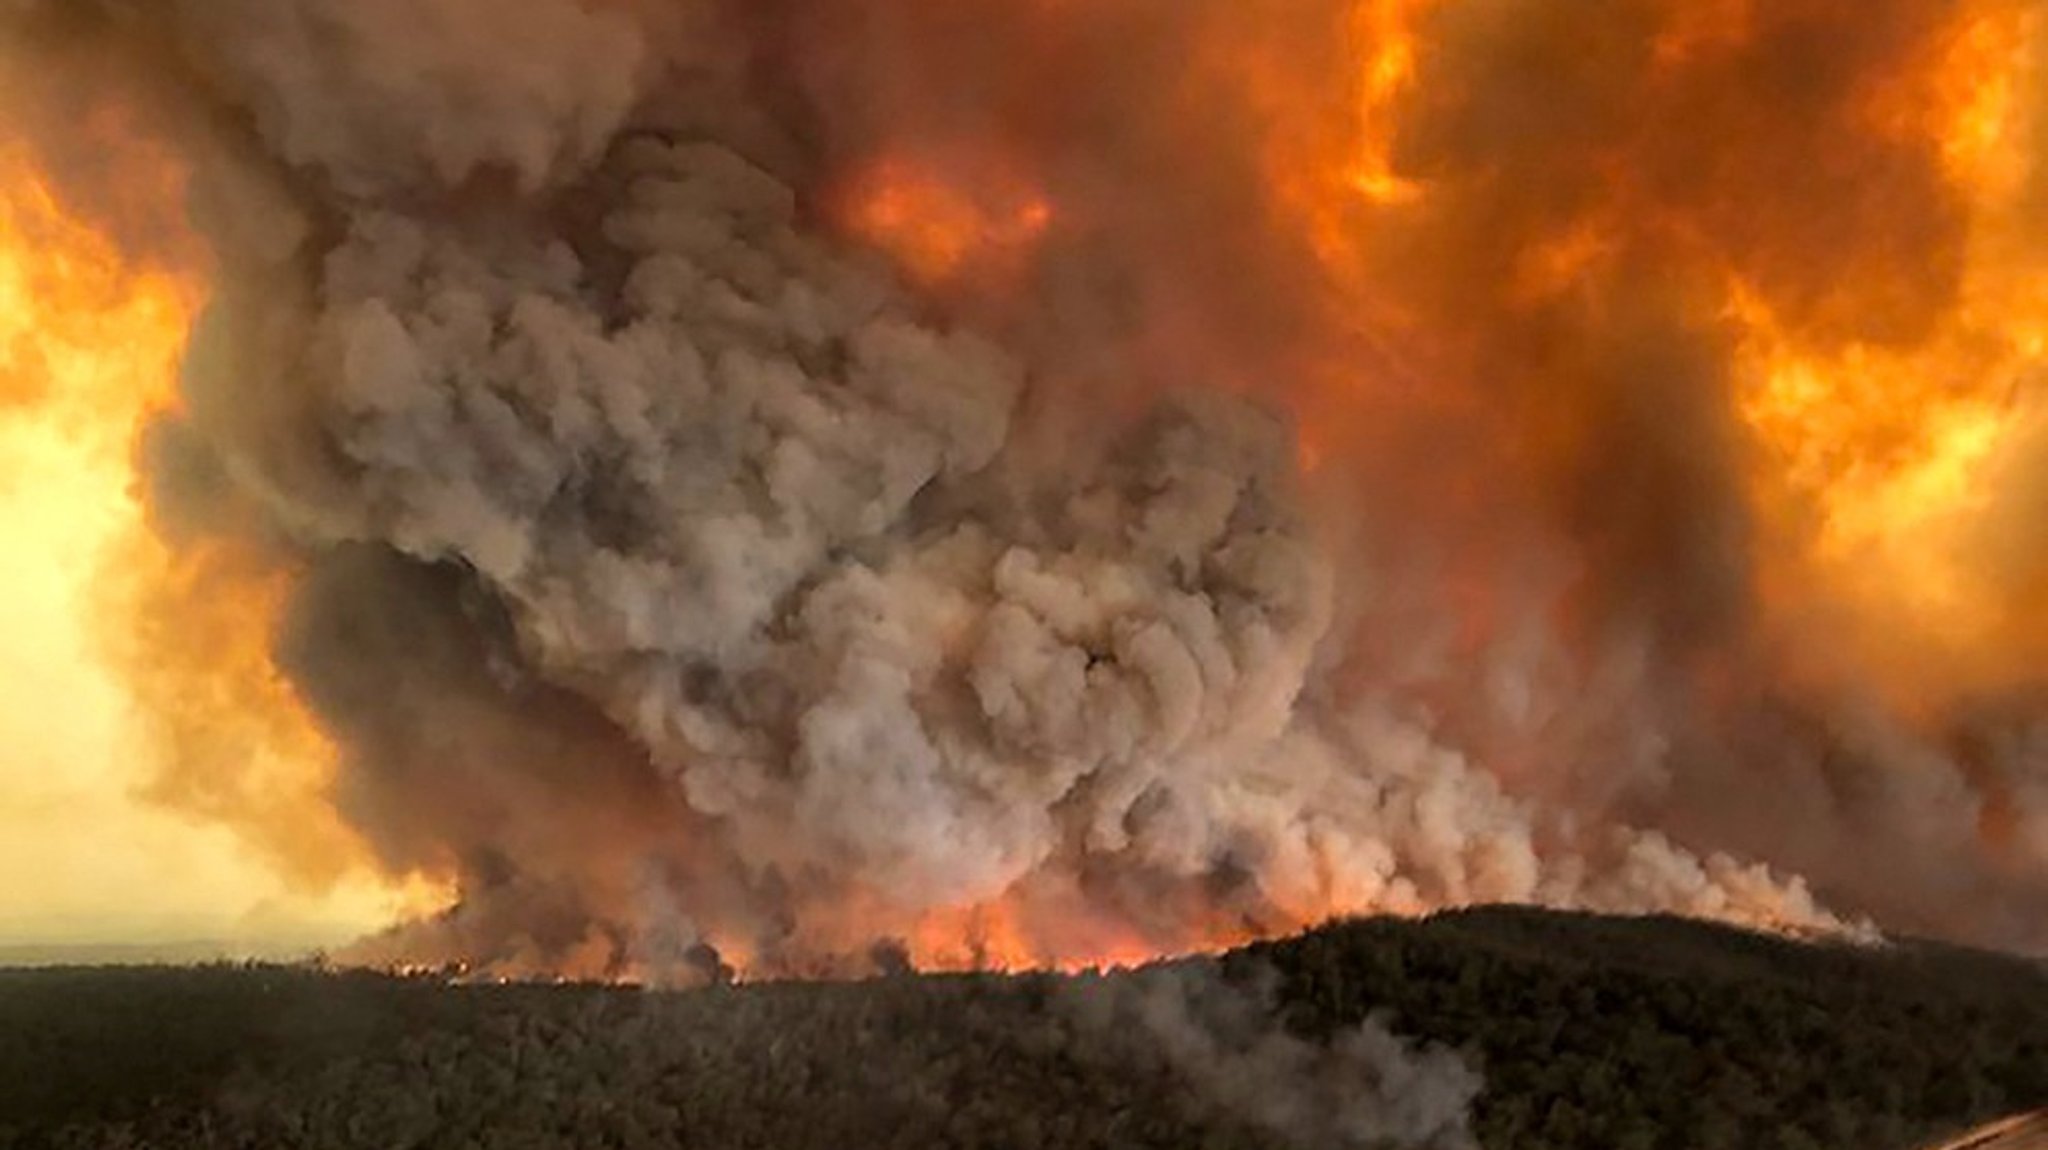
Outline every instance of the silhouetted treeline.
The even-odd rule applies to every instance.
[[[888,978],[860,985],[790,984],[659,994],[607,987],[482,986],[272,967],[0,972],[0,1147],[672,1147],[761,1148],[1094,1147],[1191,1149],[1314,1145],[1366,1127],[1303,1123],[1338,1095],[1327,1088],[1248,1108],[1241,1067],[1190,1075],[1188,1057],[1261,1058],[1264,1091],[1289,1091],[1271,1072],[1310,1074],[1318,1050],[1333,1059],[1377,1019],[1395,1033],[1460,1052],[1486,1083],[1470,1113],[1480,1143],[1495,1150],[1822,1147],[1886,1150],[1994,1113],[2048,1104],[2048,978],[2026,961],[1929,946],[1810,946],[1672,919],[1618,920],[1489,909],[1416,922],[1356,921],[1167,973],[1190,984],[1246,988],[1281,1038],[1229,1036],[1191,1046],[1173,1036],[1216,1024],[1197,994],[1161,997],[1162,975]],[[1430,1122],[1404,1124],[1406,1144],[1456,1146],[1440,1106],[1463,1104],[1455,1060],[1442,1050],[1417,1049],[1415,1082],[1371,1059],[1337,1066],[1342,1074],[1383,1075],[1359,1091],[1447,1090]]]
[[[1784,1147],[1871,1150],[1908,1146],[1969,1120],[2048,1104],[2048,973],[2036,962],[1927,944],[1885,946],[1810,945],[1677,918],[1607,919],[1518,908],[1488,908],[1412,923],[1378,920],[1334,925],[1299,939],[1253,947],[1227,960],[1241,966],[1268,965],[1281,971],[1289,1024],[1313,1035],[1376,1011],[1389,1011],[1395,1031],[1466,1048],[1487,1081],[1473,1124],[1484,1146],[1501,1150],[1626,1150]]]
[[[1300,1145],[1187,1073],[1172,1030],[1147,1013],[1137,978],[905,976],[861,984],[779,984],[662,994],[595,986],[479,986],[262,967],[0,975],[0,1147],[126,1150],[143,1146],[280,1150],[293,1147],[444,1148],[803,1150],[975,1147],[1213,1150]],[[1206,1024],[1184,999],[1167,999],[1177,1019]],[[1278,1013],[1261,1000],[1262,1026],[1279,1034]],[[1457,1149],[1469,1140],[1391,1143]]]

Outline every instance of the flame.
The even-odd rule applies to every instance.
[[[1171,925],[1152,932],[1091,905],[1074,891],[1026,885],[982,904],[931,911],[917,918],[905,941],[908,959],[918,970],[1013,972],[1048,970],[1075,973],[1087,970],[1129,969],[1165,959],[1237,947],[1284,930],[1300,929],[1331,917],[1334,911],[1286,923],[1254,922],[1233,916],[1201,899],[1191,899]]]
[[[288,583],[257,557],[210,546],[175,551],[151,532],[132,457],[148,423],[175,411],[177,370],[189,328],[204,300],[203,276],[195,269],[131,264],[106,235],[70,211],[25,148],[0,144],[0,479],[0,532],[5,532],[9,628],[18,652],[5,666],[7,758],[0,772],[0,812],[13,848],[41,856],[6,869],[37,884],[5,892],[19,930],[116,931],[104,922],[157,900],[172,906],[203,899],[167,930],[264,929],[219,916],[255,906],[282,931],[350,929],[418,908],[430,897],[416,882],[381,883],[362,876],[362,846],[345,830],[328,796],[334,753],[269,660],[268,641]],[[123,173],[160,205],[182,201],[181,175],[170,160],[137,143],[120,155]],[[269,831],[252,860],[215,828],[190,827],[129,799],[144,794],[174,810]],[[23,822],[54,803],[96,824]],[[300,900],[294,888],[328,895]]]
[[[1012,180],[994,180],[984,188],[951,181],[942,169],[897,156],[879,161],[854,183],[845,214],[847,227],[859,238],[883,252],[916,284],[929,288],[942,286],[970,272],[981,278],[997,273],[999,264],[1023,257],[1053,223],[1054,210],[1047,198]]]
[[[17,149],[0,155],[8,195],[0,202],[0,394],[11,419],[47,423],[49,430],[78,434],[95,453],[104,456],[124,450],[146,417],[169,403],[183,336],[198,302],[194,285],[161,271],[128,272],[106,239],[67,215],[46,183],[37,177],[27,157]]]
[[[1740,409],[1768,464],[1758,483],[1760,505],[1777,530],[1806,535],[1765,577],[1828,599],[1832,610],[1849,615],[1868,659],[1893,663],[1912,694],[1926,691],[1933,659],[1964,679],[2019,670],[2040,648],[2026,641],[2028,600],[2000,580],[1997,558],[1985,549],[1984,525],[1997,513],[2000,470],[2025,450],[2045,415],[2038,380],[2048,348],[2048,261],[2029,241],[2031,206],[2025,194],[2028,118],[2018,97],[2039,65],[2043,20],[2028,6],[1967,10],[1937,46],[1929,72],[1879,99],[1872,113],[1892,132],[1928,134],[1937,145],[1948,178],[1967,208],[1970,235],[1957,303],[1910,346],[1829,345],[1790,327],[1739,280],[1731,285],[1729,312],[1742,338]]]
[[[1291,126],[1279,132],[1268,165],[1280,202],[1306,225],[1309,241],[1350,308],[1369,307],[1391,294],[1357,278],[1365,241],[1371,237],[1375,212],[1416,207],[1427,198],[1426,184],[1402,173],[1395,157],[1401,106],[1421,81],[1423,47],[1418,28],[1442,0],[1355,0],[1345,14],[1340,38],[1350,70],[1338,100],[1345,114],[1334,118],[1315,113],[1325,94],[1304,88],[1299,68],[1289,58],[1239,57],[1228,47],[1231,70],[1241,71],[1248,98]]]
[[[1354,0],[1301,19],[1334,13],[1327,43],[1313,43],[1272,4],[1213,9],[1214,30],[1193,37],[1187,91],[1225,93],[1241,105],[1219,111],[1260,126],[1261,203],[1289,256],[1298,251],[1328,324],[1286,365],[1307,382],[1285,397],[1298,419],[1297,463],[1320,480],[1433,415],[1480,441],[1506,423],[1509,443],[1464,474],[1446,467],[1429,512],[1494,525],[1526,486],[1541,500],[1557,476],[1517,470],[1582,463],[1584,410],[1572,370],[1603,366],[1572,341],[1600,337],[1631,291],[1669,291],[1649,311],[1677,310],[1727,352],[1732,406],[1760,541],[1755,575],[1772,639],[1805,639],[1816,617],[1857,647],[1851,675],[1873,670],[1904,698],[1926,690],[1930,670],[1950,688],[2039,664],[2042,566],[2018,569],[1996,557],[2004,474],[2048,440],[2048,411],[2037,386],[2048,350],[2048,270],[2029,177],[2044,20],[2028,2],[1966,0],[1922,43],[1868,65],[1897,71],[1851,96],[1852,123],[1818,99],[1796,131],[1750,145],[1740,136],[1773,110],[1769,91],[1726,91],[1789,65],[1744,55],[1767,35],[1800,41],[1756,0],[1706,0],[1645,8],[1642,35],[1590,65],[1639,84],[1648,113],[1594,128],[1599,153],[1552,204],[1537,189],[1498,232],[1471,217],[1497,201],[1467,187],[1518,173],[1406,166],[1403,131],[1444,81],[1431,73],[1444,0]],[[1256,920],[1196,894],[1159,916],[1163,929],[1117,917],[1078,893],[1022,886],[988,902],[909,915],[876,900],[850,900],[810,923],[849,951],[894,934],[918,968],[1006,970],[1132,965],[1183,952],[1220,949],[1343,914],[1429,910],[1421,896],[1389,894],[1331,860],[1293,892],[1270,890]],[[1797,243],[1912,244],[1911,221],[1872,214],[1851,228],[1797,232],[1811,221],[1774,219],[1747,236],[1743,196],[1818,124],[1896,146],[1880,159],[1906,167],[1930,160],[1967,218],[1955,296],[1883,339],[1856,311],[1893,303],[1876,284],[1823,285],[1818,302],[1769,279]],[[1034,253],[1061,217],[1028,171],[887,152],[852,183],[841,213],[845,228],[889,257],[917,287],[946,290],[998,282]],[[1482,542],[1446,560],[1441,593],[1464,653],[1480,653],[1502,614],[1486,564],[1500,558]],[[1566,365],[1532,372],[1534,382],[1567,388],[1515,409],[1475,373],[1490,335],[1512,345],[1523,321],[1539,336],[1518,347]],[[1698,118],[1697,164],[1663,159],[1658,100]],[[1806,912],[1760,887],[1743,913],[1761,927],[1806,922]],[[1986,838],[2010,835],[2011,805],[1984,779]],[[719,945],[744,976],[760,958],[743,944]],[[1440,251],[1473,267],[1417,268],[1414,259]],[[1828,21],[1795,11],[1793,34]]]
[[[1201,883],[1155,891],[1158,913],[1143,923],[1089,895],[1075,876],[1041,872],[1023,879],[995,897],[972,903],[908,910],[875,890],[855,890],[835,897],[832,904],[806,907],[807,940],[819,953],[847,959],[843,966],[820,968],[823,973],[866,972],[866,958],[878,942],[893,943],[910,966],[920,971],[1016,973],[1043,970],[1071,972],[1131,968],[1168,958],[1218,951],[1320,923],[1337,915],[1385,910],[1385,901],[1363,896],[1345,902],[1345,893],[1328,889],[1305,894],[1284,908],[1260,905],[1255,910],[1218,897]],[[707,940],[742,982],[790,975],[782,956],[767,954],[743,935],[715,934]]]
[[[1534,400],[1476,377],[1490,338],[1565,365],[1529,378],[1547,386],[1586,366],[1575,346],[1636,288],[1669,288],[1686,317],[1732,348],[1733,409],[1759,533],[1757,583],[1777,638],[1805,638],[1817,618],[1903,696],[2029,672],[2048,648],[2041,560],[2009,549],[2012,475],[2048,442],[2048,410],[2038,384],[2048,352],[2048,276],[2032,162],[2045,21],[2030,1],[1958,0],[1948,21],[1854,96],[1856,122],[1826,126],[1898,145],[1901,165],[1932,162],[1966,218],[1954,298],[1883,339],[1841,316],[1868,304],[1858,283],[1826,286],[1818,303],[1771,281],[1804,220],[1741,236],[1751,155],[1741,139],[1695,141],[1707,158],[1658,172],[1657,116],[1623,114],[1585,129],[1600,153],[1554,202],[1532,193],[1526,219],[1474,222],[1502,202],[1457,185],[1520,177],[1510,158],[1481,173],[1404,156],[1404,130],[1449,80],[1431,73],[1452,6],[1441,0],[1350,0],[1295,9],[1254,1],[1199,7],[1186,92],[1230,97],[1218,121],[1258,124],[1259,224],[1276,226],[1274,263],[1300,258],[1315,346],[1280,353],[1299,425],[1298,465],[1335,488],[1368,437],[1407,438],[1428,412],[1464,432],[1432,464],[1429,514],[1492,525],[1546,499],[1557,476],[1521,471],[1584,461],[1578,381]],[[333,808],[335,753],[270,660],[268,643],[296,578],[287,560],[212,539],[170,548],[148,529],[128,457],[140,427],[176,411],[175,364],[204,290],[192,272],[129,266],[104,238],[68,216],[23,155],[0,160],[0,426],[9,448],[0,475],[18,580],[51,586],[52,627],[74,661],[110,653],[119,677],[96,687],[143,713],[169,760],[146,787],[163,804],[240,828],[272,869],[314,889],[342,882],[365,866],[364,849]],[[1076,891],[1026,884],[978,905],[906,912],[875,897],[815,912],[806,926],[850,952],[894,935],[921,969],[1023,969],[1130,965],[1181,952],[1224,947],[1338,914],[1422,909],[1321,858],[1293,892],[1268,890],[1256,919],[1196,891],[1152,924],[1129,921]],[[838,224],[931,295],[991,291],[1026,271],[1056,233],[1100,215],[1074,182],[1031,171],[1022,158],[1058,116],[1003,151],[978,142],[953,155],[914,131],[861,167],[829,206]],[[1758,0],[1699,0],[1621,12],[1627,44],[1593,63],[1700,117],[1707,130],[1738,135],[1770,93],[1692,93],[1784,66],[1740,57],[1775,18]],[[1459,550],[1439,584],[1462,654],[1480,651],[1500,623],[1491,572]],[[713,940],[741,973],[776,969],[764,943]],[[2011,837],[2012,798],[1991,794],[1984,835]],[[1088,6],[1043,3],[1026,25],[1083,19]],[[1882,247],[1888,219],[1826,235]],[[65,715],[54,684],[15,710]],[[1414,258],[1452,250],[1472,267],[1416,268]],[[1511,109],[1487,105],[1485,131],[1520,127]],[[415,879],[414,909],[446,901],[431,881]],[[1574,98],[1615,93],[1559,75],[1556,85]],[[176,178],[156,171],[160,200],[177,200]],[[1172,343],[1203,322],[1166,324]]]
[[[2029,176],[2040,125],[2027,94],[2039,90],[2044,18],[2033,4],[1979,0],[1965,4],[1908,53],[1899,72],[1864,95],[1860,130],[1932,156],[1968,218],[1957,300],[1943,314],[1912,317],[1928,328],[1906,340],[1841,339],[1839,317],[1870,285],[1846,284],[1815,313],[1777,302],[1718,236],[1734,229],[1710,214],[1731,209],[1644,184],[1621,153],[1599,175],[1606,189],[1511,254],[1506,299],[1533,312],[1604,279],[1619,259],[1654,260],[1677,290],[1697,294],[1703,324],[1723,327],[1734,341],[1735,411],[1755,453],[1749,495],[1766,535],[1757,578],[1780,626],[1797,630],[1818,617],[1850,633],[1862,659],[1902,685],[1925,677],[1932,656],[1955,685],[2018,672],[2043,649],[2028,615],[2041,598],[1998,552],[1999,490],[2048,425],[2038,381],[2048,352],[2048,264]],[[1332,114],[1290,61],[1264,59],[1254,47],[1220,47],[1250,101],[1278,122],[1267,166],[1280,211],[1319,262],[1339,326],[1370,348],[1399,348],[1398,357],[1429,363],[1427,394],[1403,394],[1405,410],[1460,405],[1483,385],[1466,380],[1460,335],[1407,284],[1406,248],[1381,241],[1427,223],[1439,204],[1429,181],[1401,171],[1398,142],[1413,101],[1431,90],[1431,19],[1446,9],[1438,0],[1356,0],[1344,13],[1351,67],[1348,105]],[[1352,455],[1375,402],[1404,373],[1342,347],[1307,367],[1313,383],[1291,399],[1300,418],[1299,461],[1310,472]],[[1649,43],[1645,82],[1666,85],[1691,66],[1717,77],[1715,54],[1737,52],[1759,34],[1769,11],[1749,0],[1671,5]],[[1562,400],[1539,418],[1577,419]]]
[[[1420,47],[1415,27],[1438,0],[1366,0],[1356,5],[1351,17],[1352,32],[1364,57],[1356,96],[1359,130],[1346,176],[1349,185],[1373,204],[1398,205],[1416,202],[1424,196],[1424,185],[1397,172],[1393,157],[1397,104],[1418,81]]]
[[[179,810],[243,830],[244,837],[287,875],[318,888],[334,884],[363,862],[360,845],[339,817],[329,793],[338,751],[314,723],[269,656],[269,643],[291,588],[292,574],[226,544],[203,544],[175,551],[151,534],[133,533],[110,551],[111,596],[119,607],[105,636],[133,698],[168,762],[144,787],[148,797]]]

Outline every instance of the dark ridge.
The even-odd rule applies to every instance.
[[[1194,973],[1267,996],[1274,1025],[1322,1051],[1374,1016],[1405,1037],[1460,1051],[1487,1079],[1472,1119],[1480,1144],[1498,1150],[1912,1149],[1995,1116],[2048,1105],[2048,977],[2030,960],[1928,944],[1804,943],[1673,918],[1614,919],[1498,907],[1417,920],[1360,919],[1208,960],[1100,976],[892,976],[864,983],[789,983],[662,993],[613,986],[459,985],[440,979],[261,965],[0,971],[0,1147],[782,1147],[1195,1148],[1287,1146],[1285,1137],[1208,1097],[1143,1034],[1087,1023],[1079,1004],[1125,997],[1165,973]]]

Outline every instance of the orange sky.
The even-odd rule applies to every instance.
[[[217,940],[255,951],[342,941],[389,920],[397,904],[372,880],[346,879],[325,894],[296,890],[225,827],[182,817],[139,798],[159,753],[132,697],[104,658],[107,596],[97,591],[109,549],[143,529],[130,458],[134,434],[147,412],[167,401],[197,293],[163,274],[126,267],[105,240],[66,216],[20,160],[0,152],[0,945]]]
[[[200,826],[132,797],[150,753],[120,684],[96,660],[84,625],[85,595],[100,546],[134,520],[125,471],[73,437],[34,422],[15,419],[0,423],[0,594],[0,709],[0,943],[225,939],[260,948],[346,938],[381,921],[387,911],[377,891],[360,886],[324,898],[293,895],[224,828]]]

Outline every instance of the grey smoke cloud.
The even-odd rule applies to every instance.
[[[176,4],[179,31],[235,95],[279,160],[318,172],[343,196],[364,199],[425,187],[454,187],[489,172],[508,174],[521,190],[533,191],[586,168],[602,154],[637,99],[647,51],[638,28],[624,15],[565,0],[500,5],[481,0],[335,2],[270,4],[255,0]]]
[[[1839,911],[2000,940],[2041,896],[2034,869],[1986,864],[1971,834],[1985,794],[1956,757],[1888,718],[1770,683],[1751,631],[1750,545],[1721,339],[1681,322],[1651,247],[1621,262],[1618,309],[1519,308],[1500,264],[1534,233],[1603,203],[1589,156],[1643,144],[1619,93],[1641,83],[1660,5],[1631,4],[1553,103],[1500,61],[1516,45],[1549,62],[1579,42],[1517,3],[1442,19],[1450,97],[1420,105],[1403,148],[1452,206],[1384,237],[1421,327],[1488,332],[1468,372],[1489,387],[1467,406],[1397,389],[1359,400],[1355,441],[1330,472],[1304,476],[1288,411],[1308,389],[1303,362],[1333,348],[1402,379],[1431,380],[1432,360],[1339,335],[1263,180],[1264,120],[1216,101],[1241,79],[1201,52],[1230,30],[1305,68],[1306,105],[1332,100],[1331,2],[1262,24],[1257,7],[1127,0],[1069,16],[983,3],[925,17],[911,4],[524,3],[189,0],[150,9],[106,2],[72,35],[148,46],[149,81],[190,107],[172,134],[195,160],[194,212],[220,262],[185,378],[186,412],[157,432],[155,496],[167,524],[252,537],[304,572],[278,653],[344,754],[335,800],[393,870],[454,868],[466,899],[451,917],[379,941],[378,954],[460,957],[518,969],[663,967],[702,941],[786,970],[831,966],[941,914],[1003,897],[1043,958],[1083,953],[1106,926],[1167,950],[1331,913],[1505,900],[1838,927],[1794,871],[1812,875]],[[1004,292],[918,295],[834,230],[825,207],[847,168],[891,141],[958,156],[980,132],[1024,158],[1064,211],[1031,268]],[[1774,158],[1839,125],[1838,91],[1924,27],[1901,1],[1760,145]],[[1738,251],[1820,315],[1833,305],[1780,256],[1778,210],[1740,227]],[[1939,196],[1897,156],[1857,153],[1857,171],[1925,199],[1930,244],[1948,236]],[[1699,180],[1736,178],[1654,141],[1655,185],[1683,205]],[[1943,878],[1865,871],[1867,834],[1923,846]],[[1665,96],[1681,124],[1734,114],[1687,88]],[[2033,758],[1993,751],[2031,797]],[[1778,710],[1823,717],[1788,734]]]

